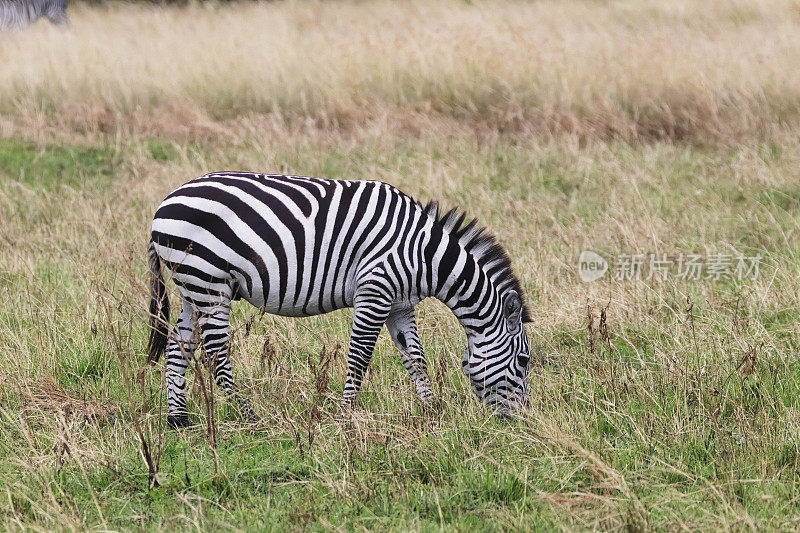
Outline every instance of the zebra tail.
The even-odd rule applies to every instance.
[[[150,331],[148,345],[148,363],[154,363],[158,361],[165,350],[167,343],[169,327],[170,304],[162,272],[160,259],[151,238],[149,245],[148,258],[150,277],[150,297],[149,318]]]

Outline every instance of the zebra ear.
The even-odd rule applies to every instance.
[[[505,295],[503,302],[503,309],[504,315],[508,321],[510,328],[515,330],[521,320],[522,310],[522,301],[519,295],[516,291],[512,290]]]

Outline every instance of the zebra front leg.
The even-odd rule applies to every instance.
[[[244,418],[248,420],[254,420],[255,416],[249,401],[239,392],[234,380],[232,368],[229,358],[229,330],[230,302],[228,301],[201,315],[199,322],[203,341],[205,356],[204,362],[209,370],[213,374],[216,385],[222,388],[228,397],[234,398],[238,405]]]
[[[192,357],[198,343],[195,331],[195,319],[190,304],[184,300],[179,318],[169,337],[165,357],[165,377],[167,393],[167,421],[169,426],[173,428],[185,427],[189,425],[188,413],[186,408],[185,389],[185,375],[188,364]]]
[[[426,361],[423,350],[417,331],[414,308],[410,306],[392,310],[386,321],[386,325],[391,337],[401,356],[403,364],[407,370],[416,389],[416,393],[424,405],[429,405],[433,395],[427,369]]]
[[[364,375],[370,362],[375,344],[385,321],[389,314],[391,306],[391,298],[385,289],[377,284],[373,283],[359,290],[355,298],[353,321],[347,361],[348,368],[341,406],[344,412],[355,407],[356,398],[361,388]]]
[[[221,387],[227,396],[234,399],[238,406],[242,416],[246,420],[252,422],[258,420],[247,397],[243,395],[237,386],[233,378],[232,366],[226,349],[225,353],[218,353],[216,359],[215,380],[217,385]]]

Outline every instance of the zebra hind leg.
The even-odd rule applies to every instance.
[[[206,366],[213,374],[216,383],[227,395],[235,400],[243,416],[247,420],[252,421],[256,419],[253,409],[249,401],[239,390],[234,381],[232,367],[229,357],[229,331],[230,301],[226,301],[201,315],[199,322],[204,349],[204,362]]]
[[[178,428],[189,426],[189,422],[185,394],[185,374],[189,363],[198,344],[196,335],[195,318],[190,304],[184,300],[179,318],[169,337],[166,350],[165,363],[165,376],[167,395],[167,420],[169,427]]]
[[[413,306],[392,310],[386,321],[386,325],[391,337],[401,356],[403,364],[407,370],[415,387],[418,396],[425,406],[430,405],[433,395],[424,352],[418,335]]]

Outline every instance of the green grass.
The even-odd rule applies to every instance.
[[[116,167],[117,154],[113,148],[86,146],[52,146],[38,147],[12,139],[0,140],[0,176],[34,188],[45,189],[62,186],[104,188],[108,186]],[[155,152],[161,157],[165,152]]]
[[[0,519],[5,528],[86,529],[358,530],[362,529],[479,531],[568,529],[789,528],[797,526],[796,502],[800,496],[800,367],[795,356],[798,344],[798,244],[795,169],[800,147],[795,141],[738,148],[611,144],[572,149],[496,142],[482,147],[463,139],[428,143],[366,138],[355,143],[338,141],[224,144],[141,138],[125,144],[42,146],[11,138],[0,142],[0,296],[0,379]],[[215,168],[247,168],[387,180],[424,200],[433,197],[479,216],[507,244],[535,317],[528,330],[533,350],[530,405],[519,419],[494,418],[474,399],[458,366],[465,338],[453,316],[440,304],[424,301],[417,315],[440,408],[423,412],[388,337],[381,336],[355,419],[347,425],[337,419],[349,325],[348,311],[303,320],[263,316],[244,303],[234,307],[233,357],[238,381],[252,400],[262,422],[248,426],[222,395],[215,395],[215,440],[208,438],[209,418],[195,380],[189,384],[194,427],[181,433],[165,429],[160,368],[144,365],[146,334],[145,246],[148,222],[156,205],[174,186]],[[766,257],[756,281],[579,282],[572,269],[580,250],[702,253],[732,248]],[[138,427],[158,465],[157,486],[151,487]],[[336,353],[327,375],[317,375],[322,350]],[[600,312],[607,306],[607,327],[600,328]],[[316,381],[328,383],[330,390],[317,393]]]

